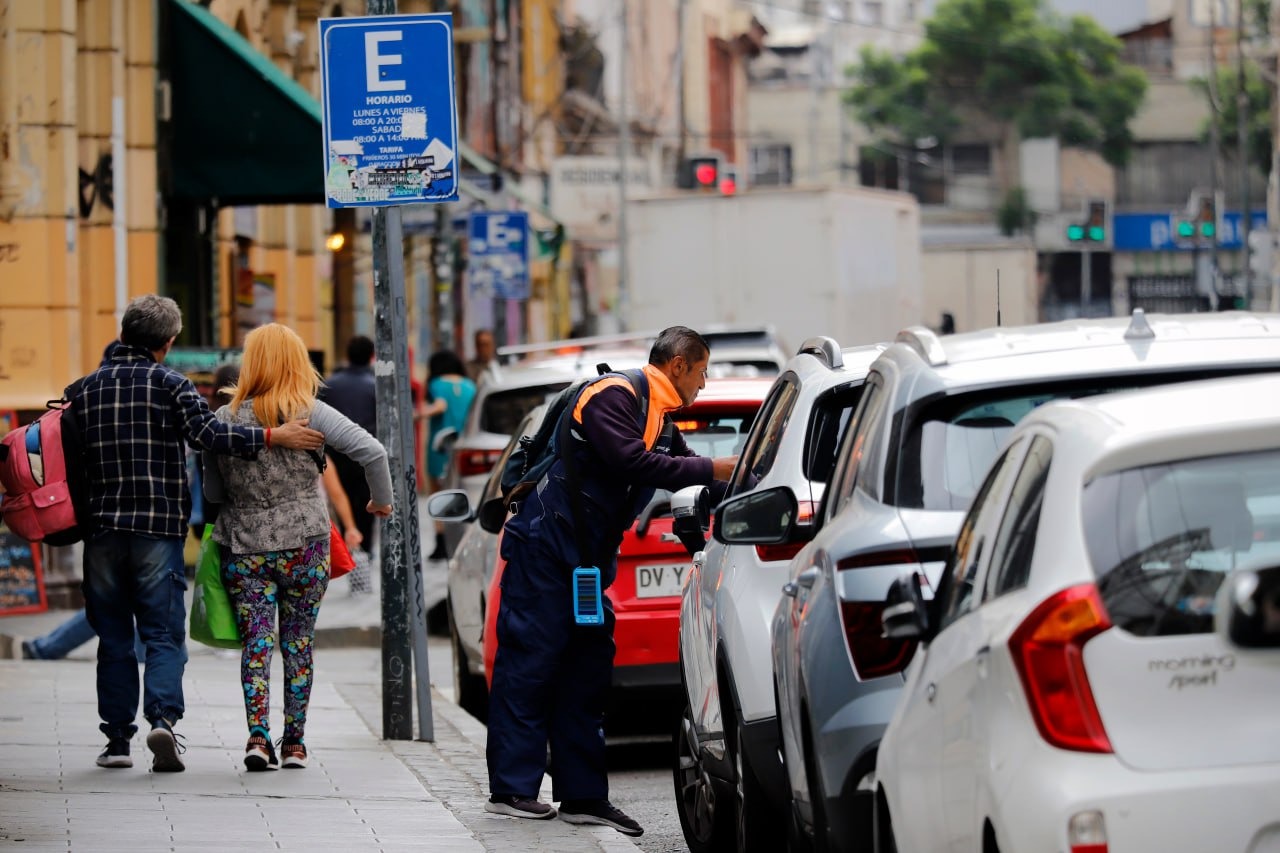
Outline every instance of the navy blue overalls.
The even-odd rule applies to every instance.
[[[536,798],[546,766],[547,746],[550,742],[554,801],[608,798],[603,718],[613,668],[615,615],[605,596],[605,625],[581,626],[573,621],[571,571],[582,565],[598,565],[606,589],[616,575],[616,557],[622,534],[653,494],[652,487],[628,491],[615,472],[605,471],[583,441],[573,440],[581,488],[583,517],[587,527],[586,545],[593,553],[586,561],[579,558],[563,461],[557,460],[535,490],[528,495],[505,525],[501,553],[506,560],[497,625],[498,644],[490,696],[487,754],[491,794]],[[651,451],[670,453],[670,446],[654,446]]]

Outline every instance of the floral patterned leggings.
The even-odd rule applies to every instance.
[[[318,610],[329,581],[329,542],[327,537],[298,549],[230,556],[223,569],[224,579],[243,643],[241,674],[248,727],[269,731],[269,683],[271,658],[276,642],[275,628],[277,604],[279,609],[279,634],[282,645],[284,672],[287,688],[284,705],[284,737],[302,739],[313,674],[312,644]]]

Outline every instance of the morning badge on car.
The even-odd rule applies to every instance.
[[[578,625],[603,625],[605,621],[601,595],[601,577],[598,567],[579,567],[573,571],[573,581],[574,619]]]

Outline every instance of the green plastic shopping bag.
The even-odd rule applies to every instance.
[[[213,524],[207,524],[204,530],[198,556],[190,618],[190,638],[205,645],[220,648],[240,648],[241,644],[231,603],[221,577],[221,559],[220,546],[212,538]]]

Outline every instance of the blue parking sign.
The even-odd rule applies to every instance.
[[[453,54],[452,18],[450,14],[419,14],[320,19],[319,26],[326,200],[329,207],[367,207],[458,200],[458,129]]]
[[[470,292],[476,296],[512,299],[527,299],[529,292],[529,264],[528,213],[523,211],[475,211],[470,214],[468,234],[468,276]]]

